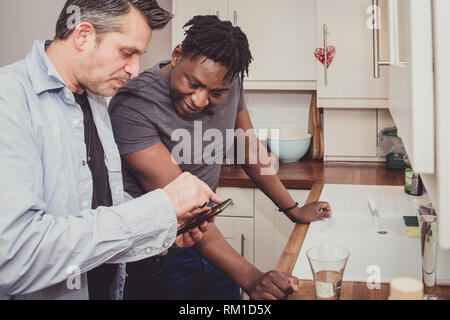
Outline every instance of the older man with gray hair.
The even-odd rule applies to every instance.
[[[130,201],[123,189],[120,157],[114,139],[104,97],[113,95],[129,79],[139,75],[139,58],[147,49],[153,30],[162,28],[171,20],[171,15],[160,7],[155,0],[68,0],[57,23],[56,34],[54,41],[36,41],[26,59],[0,69],[0,126],[3,130],[0,140],[0,195],[0,299],[98,299],[121,298],[125,279],[125,263],[139,260],[166,252],[174,243],[180,247],[190,247],[202,237],[206,224],[178,237],[176,233],[179,224],[202,211],[199,207],[207,201],[220,201],[206,184],[190,174],[184,175],[166,187]]]

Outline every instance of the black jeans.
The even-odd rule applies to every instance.
[[[127,277],[125,285],[124,300],[131,300],[239,300],[241,299],[239,286],[219,270],[200,256],[194,249],[183,249],[174,255],[160,256],[150,258],[145,260],[127,264]]]

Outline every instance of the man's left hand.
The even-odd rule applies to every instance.
[[[330,218],[332,213],[331,208],[328,202],[317,201],[308,204],[300,208],[296,208],[287,212],[287,215],[291,217],[291,219],[298,223],[303,224],[311,223],[311,222],[324,219],[326,218]]]
[[[208,223],[206,220],[203,224],[198,227],[192,229],[179,236],[175,239],[175,243],[178,247],[183,248],[188,248],[193,246],[194,245],[203,238],[203,234],[207,229]]]
[[[204,222],[199,226],[189,230],[175,239],[175,243],[178,247],[183,248],[188,248],[194,245],[203,238],[203,233],[207,232],[208,223],[214,223],[214,218],[211,219]],[[188,220],[200,214],[210,211],[210,208],[206,208],[202,209],[198,208],[192,211],[184,216],[181,221]]]

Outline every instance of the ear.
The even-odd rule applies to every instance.
[[[72,34],[73,40],[74,45],[77,50],[82,51],[86,49],[87,47],[95,45],[96,35],[95,29],[93,25],[91,23],[87,22],[83,22],[79,24],[78,24],[74,30]]]
[[[173,50],[171,60],[171,66],[174,67],[181,61],[182,57],[182,45],[180,44]]]

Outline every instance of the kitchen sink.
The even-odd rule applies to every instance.
[[[382,282],[388,282],[397,277],[413,277],[421,280],[421,247],[419,238],[408,238],[403,223],[403,215],[415,215],[414,203],[411,198],[403,192],[403,188],[396,186],[333,185],[327,184],[323,189],[320,200],[329,202],[332,208],[332,218],[311,223],[299,254],[297,262],[293,270],[294,275],[301,279],[312,279],[312,273],[305,252],[310,248],[322,244],[332,244],[344,247],[350,251],[350,255],[344,275],[343,281]],[[383,228],[388,234],[378,234],[375,219],[371,214],[368,205],[368,194],[372,198],[379,211]]]
[[[328,233],[313,234],[308,232],[299,255],[298,259],[292,274],[296,276],[300,279],[312,280],[312,273],[305,253],[310,248],[322,244],[330,244],[342,246],[350,251],[350,256],[348,260],[343,279],[345,281],[365,281],[388,282],[397,277],[410,277],[421,279],[421,257],[420,240],[417,238],[410,238],[401,236],[383,235],[372,235]]]

